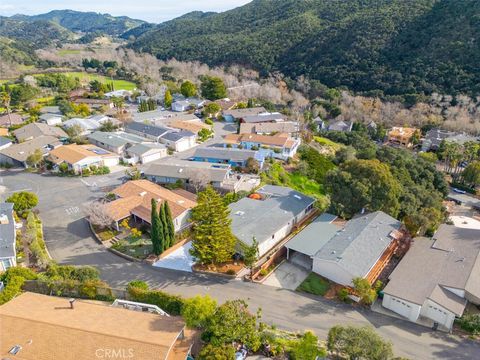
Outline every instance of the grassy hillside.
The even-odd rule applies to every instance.
[[[195,13],[163,23],[143,33],[130,45],[135,49],[152,53],[162,59],[197,60],[213,65],[237,63],[250,66],[266,73],[278,70],[292,77],[306,75],[331,87],[344,86],[356,91],[381,95],[400,95],[431,92],[454,93],[463,92],[478,95],[480,91],[480,1],[475,0],[255,0],[246,5],[223,13]]]
[[[106,77],[102,75],[86,73],[87,72],[66,72],[65,75],[71,77],[75,78],[79,78],[81,84],[88,84],[90,81],[97,80],[103,83],[109,83],[111,82],[110,78]],[[123,80],[113,79],[113,83],[115,90],[134,90],[138,86],[134,83],[129,81]],[[43,74],[34,74],[35,77],[43,76]]]

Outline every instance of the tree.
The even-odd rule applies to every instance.
[[[33,153],[28,156],[26,160],[27,165],[31,167],[37,168],[37,166],[41,163],[43,159],[43,155],[40,149],[36,149]]]
[[[56,103],[59,107],[59,109],[63,115],[71,114],[74,112],[73,103],[67,100],[60,100]]]
[[[373,289],[369,282],[366,278],[357,277],[357,278],[352,279],[352,280],[356,294],[361,298],[362,303],[368,305],[372,304],[375,300],[377,296],[377,293],[375,289]]]
[[[91,202],[87,207],[86,213],[91,224],[97,226],[101,228],[105,228],[111,226],[113,222],[113,220],[107,209],[105,204],[101,202]]]
[[[462,174],[463,181],[471,187],[473,188],[480,184],[480,161],[477,160],[470,163],[465,169]]]
[[[220,112],[221,108],[219,104],[212,102],[204,106],[204,107],[202,111],[203,116],[209,118],[214,116],[218,113]]]
[[[259,162],[255,159],[251,157],[249,157],[246,162],[245,166],[245,170],[249,173],[253,174],[257,174],[259,172],[260,168]]]
[[[135,166],[131,168],[127,168],[125,171],[125,176],[130,180],[137,180],[141,179],[142,175],[141,171]]]
[[[186,299],[183,306],[181,315],[185,321],[187,326],[191,328],[197,328],[201,329],[205,328],[208,324],[208,322],[217,309],[217,302],[212,298],[208,295],[202,296],[198,295],[191,298]]]
[[[318,339],[311,331],[306,331],[300,340],[294,344],[290,352],[291,358],[294,360],[298,360],[317,359],[317,356],[321,358],[326,356],[326,351],[320,348],[318,344]]]
[[[168,230],[170,242],[168,245],[170,247],[174,245],[175,239],[175,229],[171,212],[170,207],[167,201],[165,201],[164,204],[164,208],[166,220],[166,230]]]
[[[196,194],[197,193],[202,189],[206,187],[209,183],[208,179],[209,180],[207,172],[202,170],[197,170],[199,171],[196,171],[190,176],[189,183],[194,189]]]
[[[392,344],[383,340],[374,330],[368,327],[364,327],[342,326],[338,325],[331,328],[328,334],[327,346],[328,350],[349,359],[387,360],[393,358]]]
[[[214,100],[225,98],[227,97],[227,90],[221,78],[217,77],[203,76],[201,79],[201,91],[203,97],[213,101]]]
[[[116,131],[118,127],[115,125],[114,124],[111,120],[108,120],[101,124],[99,131],[106,132],[112,132]]]
[[[254,268],[255,265],[258,260],[259,254],[258,242],[254,236],[252,240],[252,245],[248,246],[249,245],[243,245],[243,258],[245,266],[250,269],[250,276],[252,276]]]
[[[162,223],[163,237],[164,250],[168,248],[172,245],[174,241],[171,237],[167,219],[165,207],[166,201],[163,201],[160,207],[159,215],[161,223]]]
[[[170,90],[166,90],[164,97],[164,106],[167,108],[171,107],[172,101],[173,103],[173,98],[171,94]]]
[[[162,223],[159,214],[157,207],[157,202],[154,198],[151,201],[151,239],[152,243],[153,251],[155,255],[160,255],[164,250],[164,241],[163,237],[164,235]]]
[[[14,193],[6,199],[6,202],[13,203],[14,210],[18,213],[22,213],[31,209],[38,205],[38,198],[36,194],[32,192],[24,191],[19,192]]]
[[[0,94],[0,102],[3,107],[5,107],[9,121],[9,125],[10,127],[12,126],[10,108],[11,97],[10,94],[6,91],[2,91]]]
[[[242,300],[228,301],[221,305],[210,318],[208,325],[205,330],[205,338],[210,340],[211,344],[217,346],[221,346],[235,341],[240,342],[255,351],[260,347],[261,342],[257,326],[257,319],[259,315],[255,315],[249,312],[247,303]]]
[[[235,247],[236,240],[231,231],[231,220],[229,217],[230,212],[228,207],[224,204],[221,197],[213,188],[209,186],[203,191],[198,194],[197,201],[198,205],[192,209],[193,235],[191,254],[202,264],[217,264],[231,260]]]
[[[180,91],[182,95],[188,98],[191,97],[195,97],[197,94],[197,89],[195,85],[191,82],[187,80],[188,81],[185,81],[181,84]]]
[[[225,344],[220,346],[216,346],[211,344],[208,344],[202,348],[198,356],[198,360],[220,360],[235,359],[235,350],[231,344]]]

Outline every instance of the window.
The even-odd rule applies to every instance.
[[[2,259],[1,262],[3,270],[6,270],[12,266],[11,261],[10,259]]]

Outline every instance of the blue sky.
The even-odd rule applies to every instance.
[[[207,11],[223,11],[237,7],[250,2],[250,0],[79,0],[0,0],[0,15],[8,16],[19,13],[30,15],[44,13],[52,10],[63,9],[70,9],[82,11],[91,11],[103,13],[109,13],[113,15],[123,15],[152,22],[160,22],[174,18],[188,12],[196,10]]]

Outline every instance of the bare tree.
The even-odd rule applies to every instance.
[[[189,179],[189,185],[190,185],[194,188],[195,192],[196,193],[197,193],[204,188],[209,184],[209,180],[207,172],[206,172],[202,170],[198,170],[193,172]]]
[[[111,226],[114,220],[109,213],[106,204],[102,202],[97,201],[89,204],[86,209],[87,217],[91,224],[97,226],[101,228],[105,228]]]

